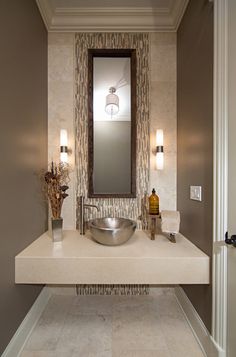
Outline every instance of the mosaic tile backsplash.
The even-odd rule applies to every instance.
[[[141,228],[141,222],[138,218],[141,213],[141,205],[142,199],[149,188],[149,156],[150,152],[149,113],[149,34],[143,33],[79,33],[75,35],[75,131],[75,156],[76,178],[76,195],[77,199],[81,195],[85,196],[86,203],[95,204],[99,205],[101,211],[91,210],[87,210],[87,219],[91,219],[97,217],[109,216],[128,217],[138,222],[138,228]],[[125,48],[136,49],[137,59],[137,86],[136,90],[137,96],[137,129],[136,176],[137,198],[88,198],[88,174],[87,170],[88,164],[88,93],[87,85],[88,63],[88,49],[98,49],[100,48],[121,49]],[[77,227],[78,225],[78,213],[77,216]],[[78,212],[78,202],[77,204],[77,214]]]

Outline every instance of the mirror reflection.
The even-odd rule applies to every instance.
[[[131,169],[130,165],[131,157],[131,138],[130,134],[131,130],[130,89],[130,58],[94,58],[94,93],[93,91],[94,126],[94,191],[98,193],[130,193],[130,181]]]
[[[92,98],[92,108],[89,129],[89,139],[92,140],[92,147],[89,151],[90,155],[89,159],[90,167],[92,158],[92,166],[90,170],[90,195],[95,196],[124,197],[133,196],[134,184],[132,181],[133,168],[132,161],[132,154],[134,150],[134,136],[135,126],[132,122],[134,115],[132,117],[132,78],[131,74],[132,62],[130,52],[122,55],[118,50],[114,50],[113,57],[110,51],[108,55],[103,52],[101,56],[95,54],[92,59],[92,82],[90,94]]]

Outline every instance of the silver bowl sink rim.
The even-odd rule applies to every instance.
[[[88,222],[89,226],[103,230],[109,231],[110,230],[123,230],[128,227],[133,226],[136,228],[137,225],[136,222],[130,219],[121,217],[104,217],[100,218],[97,218],[93,219]],[[127,226],[123,227],[103,227],[96,225],[96,222],[101,222],[105,220],[111,220],[119,222],[127,223]]]
[[[93,219],[88,222],[89,228],[93,238],[98,242],[104,245],[120,245],[124,243],[129,240],[135,231],[137,225],[136,222],[130,219],[121,217],[105,217]]]

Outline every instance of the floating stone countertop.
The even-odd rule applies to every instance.
[[[64,231],[63,242],[53,243],[48,233],[45,233],[15,257],[15,283],[26,284],[209,284],[210,274],[210,258],[187,239],[180,234],[176,235],[176,243],[172,243],[163,235],[157,235],[153,242],[144,231],[136,231],[129,241],[120,246],[104,246],[94,242],[89,233],[82,237],[77,230],[73,231]]]

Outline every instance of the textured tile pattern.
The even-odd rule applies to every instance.
[[[75,155],[77,174],[77,196],[84,195],[88,203],[97,204],[100,206],[100,213],[93,210],[88,212],[87,218],[102,217],[107,215],[128,217],[136,221],[141,213],[141,200],[148,188],[149,184],[149,34],[129,33],[80,33],[76,35],[76,67],[75,112],[76,146]],[[87,172],[88,160],[88,108],[87,104],[88,100],[87,94],[88,52],[88,48],[111,48],[115,49],[120,48],[131,48],[136,49],[137,57],[137,159],[136,172],[137,198],[133,199],[117,199],[113,198],[107,199],[87,199],[88,183],[88,176]]]
[[[76,287],[77,295],[130,295],[148,295],[150,290],[149,285],[141,284],[108,284],[110,285],[104,284],[77,284]]]
[[[44,312],[32,333],[20,357],[68,357],[88,357],[154,357],[181,357],[185,356],[198,357],[204,357],[177,303],[172,289],[152,289],[151,295],[147,296],[126,297],[110,296],[52,296]]]

